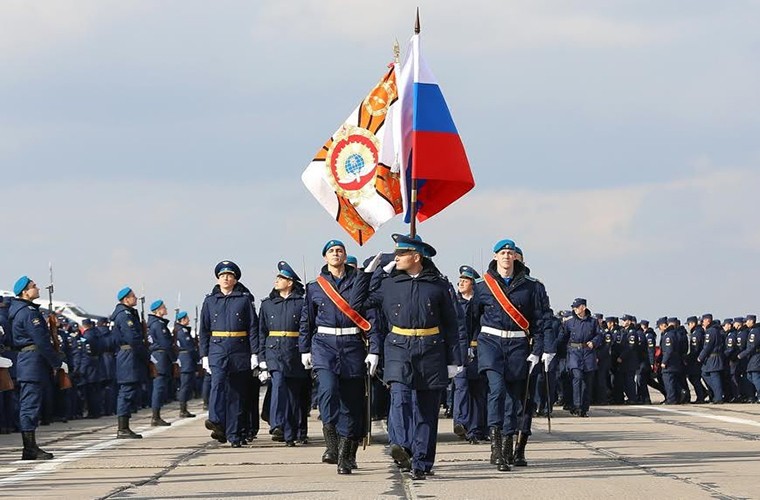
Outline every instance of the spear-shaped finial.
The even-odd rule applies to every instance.
[[[420,32],[420,26],[419,11],[419,7],[417,7],[416,12],[416,18],[415,22],[414,31],[415,34],[419,34]]]

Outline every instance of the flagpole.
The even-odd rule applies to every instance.
[[[412,237],[416,236],[416,224],[417,202],[417,181],[414,177],[413,166],[412,169],[411,189],[410,212],[410,236]],[[419,11],[419,7],[417,7],[414,29],[415,36],[419,34],[421,30],[420,26]]]

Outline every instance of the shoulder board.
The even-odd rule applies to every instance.
[[[540,280],[530,275],[526,275],[525,278],[526,280],[534,282],[541,283]]]
[[[315,284],[317,283],[316,279],[310,281],[306,284],[308,285]]]
[[[267,301],[271,299],[269,296],[267,296],[262,299],[261,298],[261,302],[262,304]]]
[[[33,310],[35,310],[34,306],[30,305],[26,307],[28,307],[28,309]]]
[[[484,278],[479,278],[474,281],[475,284],[480,283],[484,281]]]

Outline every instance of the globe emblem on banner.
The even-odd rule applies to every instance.
[[[338,195],[348,198],[355,205],[359,204],[361,200],[374,193],[376,170],[378,164],[380,143],[374,134],[368,130],[363,128],[344,125],[335,135],[326,155],[326,166],[330,183]]]

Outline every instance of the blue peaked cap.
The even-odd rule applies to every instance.
[[[480,279],[479,273],[473,268],[470,266],[464,265],[459,267],[459,274],[460,278],[468,278],[474,280]]]
[[[299,277],[288,263],[284,261],[280,261],[277,265],[278,271],[278,275],[291,280],[299,282],[301,281]]]
[[[238,281],[241,276],[241,271],[238,265],[231,261],[226,260],[221,262],[216,265],[214,273],[217,278],[224,273],[232,273]]]
[[[14,284],[13,288],[13,292],[17,297],[24,291],[27,286],[31,281],[29,277],[23,274]]]
[[[118,291],[117,296],[117,300],[120,301],[124,299],[133,290],[129,287],[127,286]]]
[[[423,257],[431,258],[437,254],[436,250],[429,244],[424,242],[418,234],[414,236],[398,234],[393,234],[392,238],[396,244],[396,250],[411,250],[420,253]]]

